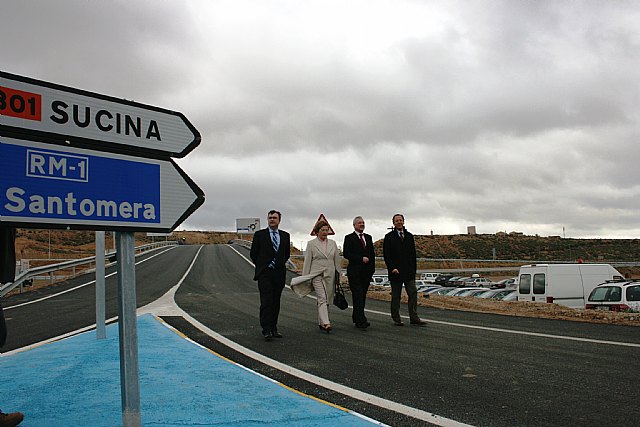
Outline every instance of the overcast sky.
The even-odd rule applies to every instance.
[[[183,112],[203,136],[201,145],[178,163],[205,192],[207,202],[179,227],[188,230],[235,230],[235,218],[260,217],[265,227],[267,211],[273,208],[283,212],[282,228],[291,232],[296,247],[310,239],[309,233],[321,212],[326,215],[341,244],[354,216],[363,215],[375,240],[383,237],[394,213],[404,213],[407,229],[415,234],[460,234],[473,224],[479,233],[520,231],[530,235],[575,237],[640,238],[640,3],[633,1],[443,1],[375,0],[187,1],[183,0],[67,1],[3,0],[0,30],[0,70]]]

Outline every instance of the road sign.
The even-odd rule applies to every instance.
[[[237,233],[244,234],[251,234],[260,229],[260,218],[236,218],[236,227]]]
[[[190,178],[171,160],[149,159],[114,153],[104,153],[86,149],[60,147],[33,141],[26,141],[0,136],[0,222],[22,227],[45,227],[100,230],[170,232],[204,202],[204,194]]]
[[[0,135],[77,147],[156,158],[183,157],[199,145],[202,136],[181,113],[147,105],[6,73],[0,71]]]
[[[325,216],[321,213],[318,219],[314,225],[314,229],[316,224],[321,221],[325,221],[327,224],[329,228],[328,236],[329,235],[335,235],[335,233],[334,231],[328,222]],[[312,236],[316,236],[316,234],[313,228],[310,234]]]

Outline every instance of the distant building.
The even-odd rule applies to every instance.
[[[467,229],[467,234],[470,235],[476,235],[476,226],[468,226]]]

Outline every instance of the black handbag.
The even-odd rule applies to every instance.
[[[333,304],[339,308],[339,309],[344,310],[348,308],[348,302],[346,298],[343,290],[340,284],[340,274],[336,270],[335,279],[335,291],[333,300]]]

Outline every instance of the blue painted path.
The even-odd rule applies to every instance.
[[[138,317],[139,364],[142,426],[369,426],[377,424],[334,406],[297,393],[224,359],[184,338],[151,315]],[[107,327],[107,339],[97,341],[94,330],[23,352],[0,357],[0,406],[5,412],[20,411],[25,414],[24,427],[45,426],[117,426],[122,425],[118,330],[116,324]]]

